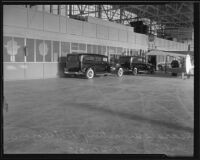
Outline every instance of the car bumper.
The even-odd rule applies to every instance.
[[[77,74],[78,75],[83,74],[85,73],[78,71],[79,72],[68,71],[65,67],[64,72],[64,74]]]
[[[64,71],[65,74],[75,74],[80,75],[85,73],[79,72],[74,72]]]

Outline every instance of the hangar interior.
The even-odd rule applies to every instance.
[[[194,76],[173,76],[168,72],[158,70],[153,73],[135,74],[131,72],[120,77],[115,74],[101,76],[96,74],[94,78],[86,79],[87,74],[83,76],[63,76],[64,65],[67,69],[66,56],[72,53],[93,53],[94,57],[103,57],[107,55],[109,60],[117,59],[121,55],[136,55],[148,63],[149,56],[157,54],[154,60],[157,64],[168,61],[172,67],[174,55],[192,54],[194,49],[193,8],[193,2],[166,2],[157,4],[131,5],[56,5],[52,4],[38,5],[3,5],[3,71],[4,77],[3,96],[3,153],[8,154],[38,154],[61,154],[86,153],[97,154],[101,153],[108,154],[162,154],[166,156],[187,157],[195,155],[195,146],[199,142],[195,141],[194,123],[196,108],[194,101],[194,87]]]
[[[63,72],[62,67],[64,64],[63,59],[67,54],[83,52],[108,55],[110,59],[118,57],[120,55],[139,55],[145,57],[147,52],[153,49],[165,51],[193,51],[194,45],[193,16],[193,4],[188,2],[182,3],[166,3],[155,5],[3,5],[3,44],[4,80],[13,80],[40,79],[59,76]],[[160,56],[156,56],[156,62],[163,62],[166,57]],[[169,62],[174,57],[168,57]]]

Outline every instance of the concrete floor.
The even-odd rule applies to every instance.
[[[9,111],[4,113],[4,152],[7,153],[70,153],[104,153],[157,154],[165,154],[173,156],[193,156],[193,150],[193,77],[189,79],[183,80],[179,77],[157,75],[136,75],[138,76],[126,75],[121,78],[113,76],[106,76],[96,77],[90,80],[79,78],[61,78],[41,80],[31,80],[25,81],[5,82],[4,92],[9,107]]]

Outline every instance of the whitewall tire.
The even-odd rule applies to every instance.
[[[119,68],[117,72],[117,76],[120,77],[124,76],[123,75],[123,69],[121,68]]]
[[[90,69],[87,69],[86,74],[86,78],[88,79],[92,79],[94,76],[94,70],[92,68],[88,68]]]
[[[137,68],[134,68],[133,71],[133,75],[137,75]]]

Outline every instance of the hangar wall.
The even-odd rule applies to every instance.
[[[66,54],[74,52],[85,52],[103,54],[110,56],[122,54],[131,55],[144,55],[148,48],[148,37],[145,35],[133,32],[133,28],[128,26],[105,21],[92,17],[88,17],[88,21],[81,21],[64,17],[64,16],[51,14],[26,8],[22,6],[12,5],[3,5],[3,38],[4,76],[4,80],[32,79],[37,78],[46,78],[58,76],[62,71],[59,67],[63,65],[62,59]],[[187,50],[187,45],[180,43],[162,39],[156,37],[155,44],[158,49],[167,50]]]

